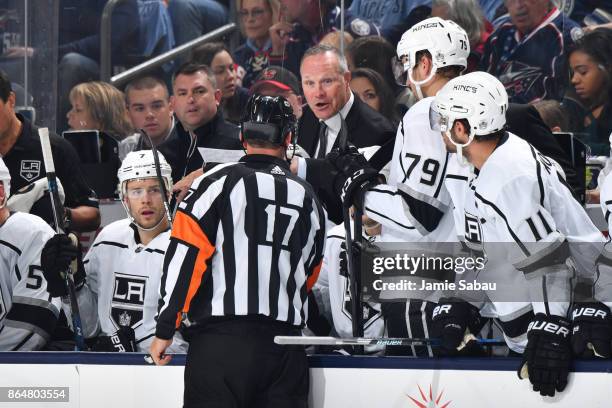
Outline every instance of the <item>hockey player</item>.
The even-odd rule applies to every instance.
[[[147,351],[154,334],[163,259],[169,242],[169,226],[163,202],[162,189],[158,180],[152,150],[128,152],[118,172],[120,197],[128,218],[111,223],[98,234],[83,261],[84,272],[76,275],[75,280],[79,288],[78,297],[86,337],[99,336],[93,348],[99,351]],[[159,153],[161,175],[167,191],[172,191],[171,168]],[[178,334],[170,352],[186,352],[186,344]],[[51,282],[62,278],[57,274],[48,274]],[[126,328],[132,328],[136,346],[131,342],[132,331]]]
[[[170,244],[166,256],[162,281],[162,299],[155,339],[151,346],[151,355],[157,364],[166,364],[170,358],[164,355],[180,322],[188,326],[192,336],[185,368],[184,407],[219,406],[306,407],[308,396],[308,365],[303,348],[276,345],[273,341],[274,335],[298,335],[307,318],[308,295],[319,274],[325,241],[325,214],[310,185],[291,175],[285,153],[287,146],[293,142],[295,121],[290,105],[284,98],[255,95],[250,99],[241,135],[247,154],[237,163],[218,165],[196,179],[185,199],[181,202],[173,224]]]
[[[519,372],[519,378],[529,377],[535,391],[551,396],[565,388],[571,359],[569,309],[573,271],[566,262],[571,255],[578,273],[587,274],[594,270],[595,256],[582,256],[593,244],[602,242],[601,236],[580,204],[576,201],[550,161],[528,143],[505,130],[508,98],[502,83],[488,73],[476,72],[454,79],[447,83],[431,104],[431,128],[440,131],[448,150],[457,153],[458,158],[467,160],[473,167],[464,203],[465,223],[465,235],[472,245],[479,245],[488,258],[486,274],[520,275],[517,281],[526,283],[513,289],[515,294],[531,300],[535,315],[528,329],[527,342]],[[567,243],[583,243],[579,250],[582,254],[576,254]]]
[[[39,217],[25,213],[12,213],[6,206],[10,190],[10,173],[2,159],[0,159],[0,351],[21,351],[38,350],[47,343],[55,327],[59,315],[60,301],[56,298],[52,299],[47,291],[47,283],[42,271],[40,260],[43,247],[54,234],[53,230]],[[64,265],[68,265],[68,260],[64,259]]]

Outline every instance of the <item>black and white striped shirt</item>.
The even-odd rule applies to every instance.
[[[161,297],[156,336],[168,340],[185,317],[192,323],[201,323],[216,316],[264,316],[296,326],[302,326],[306,319],[307,295],[317,278],[321,265],[325,241],[325,214],[310,185],[292,175],[285,161],[269,156],[248,154],[239,163],[219,165],[194,181],[189,193],[180,205],[173,224],[170,244],[165,257],[161,288]]]

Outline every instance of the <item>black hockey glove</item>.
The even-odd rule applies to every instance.
[[[564,390],[567,384],[567,379],[572,359],[570,340],[570,323],[565,318],[538,313],[528,327],[528,341],[518,373],[520,379],[529,378],[534,390],[544,396],[554,396],[556,391],[560,392]]]
[[[109,336],[99,336],[96,342],[92,347],[92,351],[103,352],[133,352],[137,351],[137,348],[135,340],[135,332],[130,326],[121,326],[117,331]]]
[[[67,271],[72,261],[80,256],[80,248],[74,244],[70,237],[64,234],[56,234],[46,242],[41,252],[41,266],[45,278],[47,282],[47,290],[52,297],[67,296],[67,288],[66,288],[63,274]],[[75,282],[75,287],[80,288],[83,284],[85,280],[85,273],[80,266],[77,271],[74,271],[73,278]]]
[[[578,357],[585,358],[590,358],[594,357],[607,358],[611,358],[612,325],[612,321],[610,317],[610,309],[602,303],[597,302],[575,304],[572,310],[572,332],[571,343],[574,354]]]
[[[335,169],[334,180],[334,192],[339,195],[342,202],[346,204],[354,204],[357,197],[357,193],[370,185],[377,184],[377,180],[378,172],[372,167],[369,164],[363,155],[359,153],[356,147],[350,146],[347,150],[341,151],[337,148],[332,150],[324,159]]]
[[[464,341],[467,333],[476,334],[482,329],[484,321],[481,317],[478,309],[466,301],[456,298],[440,298],[437,306],[433,309],[432,316],[431,336],[437,338],[441,338],[442,354],[456,355],[460,352],[465,353],[469,350],[469,354],[478,354],[482,349],[475,341],[471,340],[466,343]],[[463,351],[465,347],[467,350]]]

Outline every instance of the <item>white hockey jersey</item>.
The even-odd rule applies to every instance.
[[[332,317],[334,329],[340,337],[352,337],[352,322],[350,304],[349,278],[340,272],[340,261],[341,245],[345,239],[344,227],[340,225],[333,228],[328,232],[322,266],[317,281],[313,287],[317,301],[322,300],[322,312],[326,315]],[[364,336],[371,338],[383,337],[384,321],[380,312],[380,304],[374,302],[364,303]],[[364,235],[364,240],[373,238]]]
[[[566,316],[572,290],[570,280],[574,275],[573,268],[565,264],[566,244],[570,243],[569,251],[575,264],[576,271],[582,276],[594,275],[596,259],[604,239],[582,207],[573,197],[567,186],[563,184],[550,160],[525,141],[512,134],[507,134],[489,157],[479,171],[475,170],[465,202],[465,241],[475,249],[480,245],[489,260],[485,271],[489,278],[513,282],[516,299],[522,302],[530,299],[535,313],[540,312]]]
[[[440,242],[457,241],[451,210],[452,206],[448,192],[443,185],[450,156],[447,152],[440,133],[430,129],[429,118],[429,107],[434,98],[426,98],[414,104],[405,115],[397,130],[388,183],[376,186],[365,194],[365,214],[383,225],[381,240],[387,242],[435,241]]]
[[[135,331],[136,342],[140,352],[147,352],[155,334],[157,308],[160,297],[159,291],[165,252],[169,244],[170,231],[162,232],[146,246],[137,241],[137,232],[128,219],[124,219],[109,224],[97,236],[84,260],[84,264],[88,282],[79,293],[79,305],[96,314],[103,334],[108,335],[118,330],[120,326],[130,325]],[[186,352],[187,344],[177,332],[169,352]],[[80,298],[89,294],[93,301]],[[86,304],[93,305],[93,309],[87,307]]]
[[[26,351],[39,349],[45,345],[54,329],[59,315],[60,303],[59,298],[51,298],[47,290],[47,284],[40,266],[40,256],[43,245],[55,234],[45,221],[38,217],[30,214],[17,212],[12,214],[0,228],[0,351]]]

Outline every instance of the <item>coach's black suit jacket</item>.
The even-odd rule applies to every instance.
[[[381,146],[378,152],[370,159],[370,163],[380,171],[391,159],[393,151],[396,130],[392,123],[380,113],[372,109],[355,95],[353,104],[345,119],[347,127],[347,138],[350,143],[359,148],[377,145]],[[332,170],[324,160],[307,159],[307,181],[313,186],[318,197],[326,208],[329,219],[339,224],[342,220],[342,205],[338,196],[334,192],[330,175]],[[307,105],[299,122],[297,143],[312,157],[317,149],[320,122]],[[338,137],[333,147],[338,147]]]

